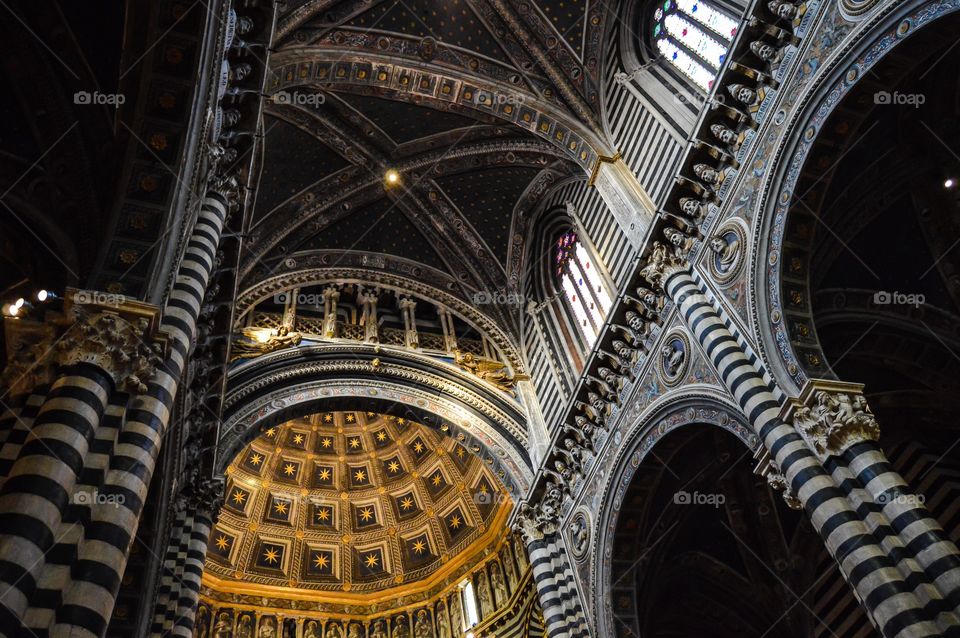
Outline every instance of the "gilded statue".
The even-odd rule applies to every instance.
[[[454,350],[455,361],[460,368],[475,375],[482,380],[491,383],[499,389],[509,393],[515,397],[514,387],[517,381],[530,378],[526,375],[509,375],[506,370],[506,364],[496,360],[476,356],[472,353],[463,353],[458,350]]]
[[[287,326],[280,326],[276,331],[266,328],[247,327],[242,330],[243,338],[237,339],[233,342],[232,350],[231,363],[240,359],[256,357],[285,348],[294,346],[300,343],[302,336],[300,332],[290,330]]]

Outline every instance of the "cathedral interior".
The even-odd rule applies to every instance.
[[[0,110],[0,638],[960,638],[960,2],[960,0],[104,0],[98,3],[3,1]]]

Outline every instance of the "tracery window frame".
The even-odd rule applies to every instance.
[[[739,26],[739,20],[711,0],[659,0],[648,7],[643,18],[645,39],[653,55],[664,60],[672,71],[704,93],[709,93],[729,51]]]
[[[615,294],[599,264],[597,257],[572,225],[568,225],[553,239],[551,257],[551,273],[555,292],[564,300],[564,305],[588,351],[594,346],[611,308]]]

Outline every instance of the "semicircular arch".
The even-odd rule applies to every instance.
[[[793,385],[793,392],[798,393],[810,377],[835,377],[815,334],[809,288],[802,286],[787,290],[785,279],[785,241],[791,221],[790,212],[796,198],[795,188],[829,118],[866,76],[894,50],[938,20],[955,13],[960,7],[943,3],[936,8],[904,7],[885,16],[882,21],[864,34],[861,42],[847,46],[853,51],[842,57],[834,56],[830,63],[816,70],[818,75],[794,101],[801,106],[778,127],[793,133],[778,142],[770,140],[755,155],[774,158],[761,172],[766,176],[759,189],[757,208],[757,227],[751,251],[754,277],[751,312],[759,333],[762,349],[775,377]],[[791,305],[799,307],[796,312],[787,313]]]
[[[533,479],[532,463],[527,451],[527,429],[521,406],[466,374],[424,356],[393,352],[373,345],[350,346],[329,345],[302,347],[264,355],[231,370],[224,408],[224,418],[217,438],[215,472],[217,478],[223,476],[227,466],[240,450],[265,427],[321,411],[352,409],[413,418],[418,422],[452,437],[484,461],[514,498],[526,493]]]
[[[733,434],[744,444],[746,450],[754,450],[761,442],[746,422],[737,406],[714,388],[703,386],[689,386],[682,391],[674,393],[651,404],[635,421],[624,440],[617,442],[618,450],[602,490],[598,491],[597,503],[600,503],[590,536],[595,547],[587,554],[593,564],[589,566],[596,594],[593,603],[593,610],[604,635],[616,635],[614,624],[611,595],[612,567],[611,560],[620,507],[640,465],[659,441],[672,432],[691,426],[702,425],[716,426]]]

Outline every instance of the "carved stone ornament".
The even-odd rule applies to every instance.
[[[589,545],[590,534],[589,525],[586,513],[581,511],[576,514],[568,526],[569,536],[574,556],[579,559],[584,556]]]
[[[799,398],[791,400],[783,410],[784,421],[793,425],[821,461],[840,455],[851,446],[864,441],[875,441],[879,439],[879,426],[862,393],[863,385],[829,380],[812,379],[807,384]]]
[[[676,250],[672,250],[660,242],[654,242],[653,247],[644,267],[640,271],[641,276],[657,289],[662,289],[664,281],[671,275],[687,268],[688,263]]]
[[[146,383],[156,370],[165,351],[165,340],[159,333],[159,310],[156,306],[126,299],[122,295],[66,289],[63,314],[47,313],[42,323],[24,319],[24,324],[14,331],[25,335],[17,342],[21,345],[4,374],[3,385],[13,392],[30,390],[28,383],[46,378],[52,380],[55,368],[85,363],[97,366],[112,378],[118,390],[130,392],[143,392],[147,390]],[[25,337],[30,334],[35,335],[31,340]]]
[[[758,460],[753,472],[760,476],[765,477],[769,486],[775,490],[782,492],[782,496],[785,503],[792,509],[798,510],[802,508],[802,503],[793,491],[791,487],[775,461],[770,455],[768,450],[761,444],[754,453],[754,459]]]
[[[514,525],[514,531],[520,534],[527,545],[537,540],[541,540],[547,535],[551,535],[557,533],[561,503],[563,496],[562,490],[554,482],[548,482],[545,492],[539,503],[532,505],[528,503],[521,503]]]

